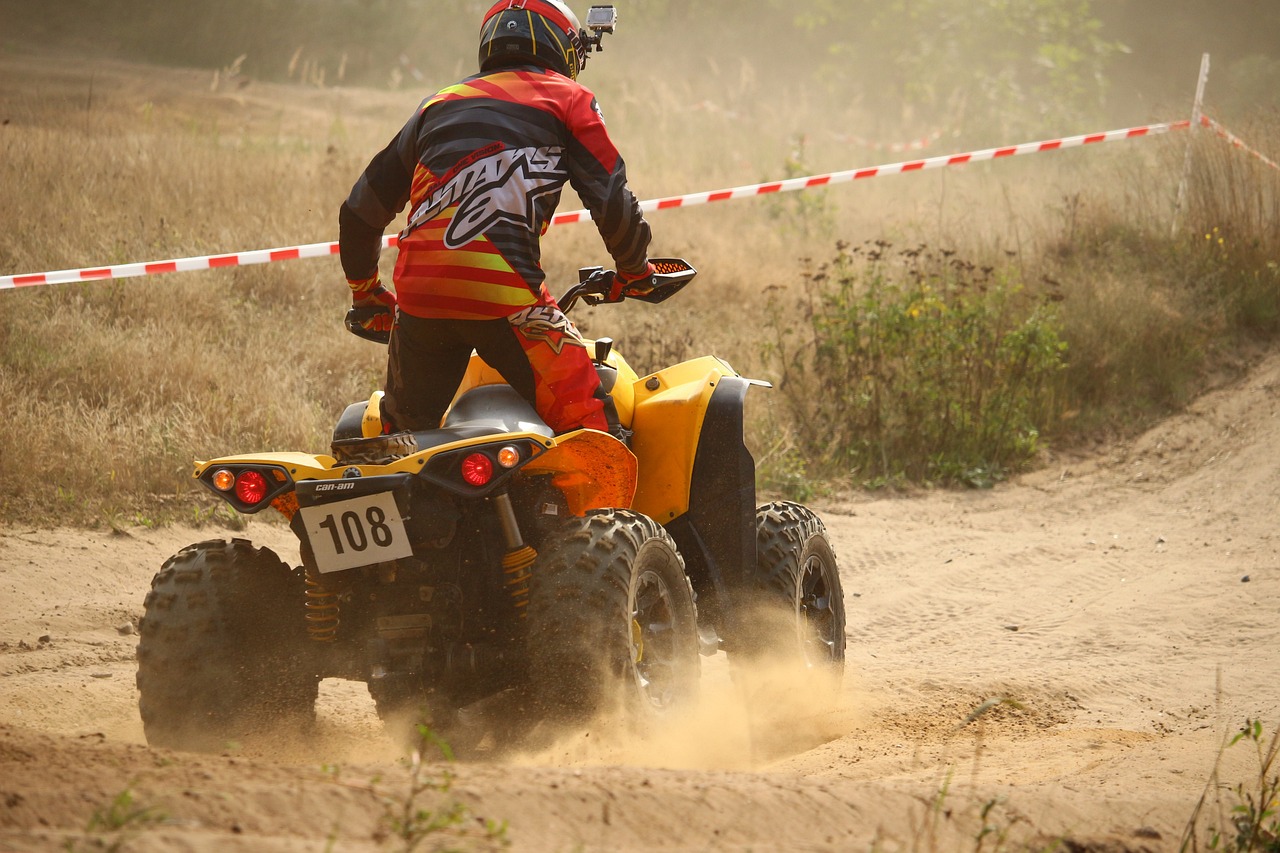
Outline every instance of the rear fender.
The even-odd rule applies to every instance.
[[[224,500],[240,513],[251,514],[272,506],[291,520],[297,509],[297,500],[294,492],[296,481],[306,479],[326,479],[340,477],[342,469],[333,469],[334,457],[292,452],[248,454],[195,462],[193,477],[218,497]],[[234,489],[220,489],[215,484],[215,475],[228,470],[234,477],[249,469],[261,472],[271,486],[267,498],[255,505],[247,505],[236,496]]]
[[[293,484],[301,480],[324,480],[341,478],[348,469],[357,468],[364,474],[416,473],[422,469],[427,459],[440,448],[433,449],[412,455],[385,465],[340,465],[334,457],[326,455],[314,455],[298,452],[278,452],[229,456],[206,461],[196,461],[193,477],[211,488],[210,478],[219,468],[240,469],[248,467],[271,467],[281,469]],[[481,439],[467,442],[459,442],[448,447],[484,443]],[[216,494],[223,494],[214,488]]]
[[[584,428],[552,439],[553,446],[525,465],[523,472],[533,475],[550,474],[552,485],[565,495],[571,513],[580,517],[593,508],[631,508],[636,490],[638,464],[636,458],[626,446],[609,434]]]

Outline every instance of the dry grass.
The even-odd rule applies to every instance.
[[[1276,334],[1277,175],[1214,140],[1202,139],[1182,231],[1170,239],[1169,226],[1185,135],[866,182],[824,191],[654,214],[655,253],[686,256],[701,270],[699,282],[670,304],[585,310],[577,318],[590,335],[611,335],[642,371],[705,351],[720,354],[745,373],[774,379],[762,343],[773,312],[800,311],[802,259],[827,260],[839,239],[921,242],[1010,266],[1029,288],[1057,287],[1070,353],[1058,420],[1041,430],[1057,443],[1140,424],[1181,404],[1245,346]],[[262,449],[325,450],[330,425],[343,406],[380,384],[383,352],[341,331],[346,294],[336,259],[0,292],[0,386],[7,428],[0,440],[0,507],[8,516],[62,523],[143,522],[197,517],[210,506],[189,485],[191,459]],[[211,91],[207,73],[176,71],[157,77],[126,65],[10,56],[0,59],[0,148],[0,271],[30,272],[334,240],[337,206],[367,159],[399,126],[418,94],[255,84],[239,92]],[[605,64],[595,85],[642,198],[749,183],[801,170],[828,171],[876,162],[833,136],[847,116],[803,100],[773,101],[761,75],[744,62],[716,70],[694,90],[683,76],[636,81]],[[552,283],[568,283],[576,268],[604,258],[593,228],[553,228],[543,251]],[[751,436],[766,466],[786,456],[789,425],[796,415],[776,396],[756,395]],[[845,472],[807,470],[803,484],[844,483]],[[771,309],[769,288],[784,298]]]

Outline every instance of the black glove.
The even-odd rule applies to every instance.
[[[397,302],[395,294],[383,286],[377,276],[361,281],[347,281],[352,291],[352,307],[348,312],[345,319],[345,327],[354,334],[365,339],[380,343],[388,343],[394,325]]]

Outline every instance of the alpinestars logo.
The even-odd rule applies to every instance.
[[[586,348],[586,343],[574,325],[561,310],[555,307],[543,305],[535,305],[509,316],[509,322],[518,329],[525,338],[535,341],[544,341],[558,356],[566,345]]]
[[[560,192],[569,175],[561,166],[564,149],[558,146],[532,147],[509,150],[497,143],[476,152],[444,176],[444,180],[415,210],[402,237],[455,204],[457,208],[447,228],[443,242],[448,249],[458,249],[485,233],[497,222],[506,221],[533,228],[535,221],[535,203],[541,196]]]

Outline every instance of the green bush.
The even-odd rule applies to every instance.
[[[1029,461],[1036,453],[1042,423],[1054,416],[1055,378],[1064,365],[1066,351],[1052,299],[1031,294],[1011,269],[976,265],[951,253],[922,246],[896,251],[884,240],[855,247],[840,243],[834,260],[805,272],[802,315],[799,321],[775,299],[765,356],[776,371],[780,393],[792,409],[801,454],[847,472],[856,483],[875,486],[901,480],[988,486]]]

